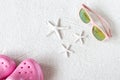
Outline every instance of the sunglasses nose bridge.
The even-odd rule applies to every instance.
[[[95,26],[96,25],[93,20],[90,19],[90,22],[86,25],[88,25],[93,28],[93,26]]]

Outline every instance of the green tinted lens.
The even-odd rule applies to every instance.
[[[94,25],[92,31],[93,35],[97,38],[96,39],[101,41],[105,39],[105,35],[104,34],[100,29],[95,26]]]
[[[90,21],[90,19],[88,15],[84,9],[81,9],[79,13],[79,15],[81,19],[84,23],[89,23]]]

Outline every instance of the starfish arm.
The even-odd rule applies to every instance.
[[[86,38],[88,36],[82,36],[79,38]]]
[[[58,21],[57,26],[61,26],[61,19],[59,17]]]
[[[61,51],[60,53],[64,53],[67,54],[68,58],[69,56],[69,51],[68,53],[65,49],[65,51]]]
[[[48,33],[47,36],[49,36],[55,32],[53,31],[52,31]]]
[[[49,24],[53,26],[55,26],[55,24],[50,21],[49,20]]]
[[[55,30],[55,32],[59,39],[62,39],[61,34],[58,30]]]
[[[77,43],[79,40],[80,39],[77,39],[73,42]]]
[[[73,53],[73,51],[69,50],[66,51],[71,54]]]
[[[76,33],[73,35],[78,38],[80,35]]]
[[[63,39],[61,30],[58,30],[59,34],[61,39]]]
[[[84,44],[84,38],[81,38],[81,43]]]
[[[70,57],[70,53],[68,51],[67,53],[67,57]]]
[[[84,36],[85,33],[86,32],[82,31],[81,36]]]
[[[73,45],[69,45],[67,49],[69,50],[72,46]]]
[[[63,43],[62,45],[64,48],[65,50],[66,48],[66,47]]]

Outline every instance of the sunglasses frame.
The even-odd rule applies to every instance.
[[[81,9],[83,9],[87,15],[90,20],[88,23],[86,23],[87,24],[89,23],[89,24],[92,24],[92,30],[94,26],[97,27],[105,35],[105,38],[102,40],[101,41],[104,41],[110,38],[111,37],[113,36],[111,34],[110,24],[102,17],[99,14],[91,9],[87,6],[85,4],[82,4],[82,6],[81,9],[79,10],[79,13],[80,13]],[[91,17],[88,12],[90,12],[95,15],[98,19],[99,20],[103,27],[103,29],[98,26],[93,20]],[[82,19],[80,18],[83,23]],[[98,40],[95,36],[93,35]],[[81,15],[79,14],[79,16]],[[93,34],[93,33],[92,33]],[[99,41],[100,41],[100,40]]]

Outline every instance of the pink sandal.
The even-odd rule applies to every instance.
[[[2,80],[9,76],[15,69],[16,67],[16,63],[13,61],[15,60],[13,60],[7,56],[3,55],[0,55],[0,80]]]
[[[22,62],[21,63],[15,70],[6,80],[43,80],[43,74],[41,68],[37,62],[32,59],[27,59]]]

